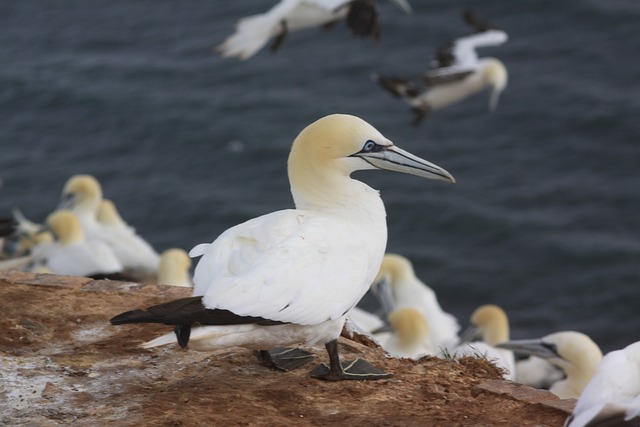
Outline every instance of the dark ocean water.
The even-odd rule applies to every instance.
[[[408,17],[386,2],[381,3],[382,42],[352,38],[341,23],[329,31],[309,30],[290,34],[279,54],[263,51],[246,62],[221,59],[210,50],[232,32],[237,18],[267,10],[275,1],[141,0],[132,2],[97,0],[23,0],[0,4],[0,216],[16,205],[32,220],[41,221],[54,208],[65,180],[74,173],[92,173],[101,181],[105,195],[116,202],[124,218],[160,250],[175,246],[186,248],[213,239],[226,228],[257,215],[292,206],[285,168],[290,143],[301,129],[323,115],[340,111],[363,117],[399,145],[448,169],[458,180],[456,186],[393,173],[362,172],[359,177],[381,191],[388,210],[389,250],[411,258],[419,275],[437,291],[443,308],[457,315],[464,325],[474,307],[488,302],[504,306],[511,318],[513,338],[533,337],[570,328],[588,333],[607,351],[640,339],[640,173],[640,98],[638,49],[640,4],[637,0],[412,1],[416,13]],[[511,40],[503,46],[484,49],[480,55],[500,57],[511,75],[496,114],[486,113],[487,96],[477,96],[450,108],[433,113],[421,127],[410,128],[407,107],[371,83],[369,73],[414,74],[426,69],[438,44],[467,32],[458,12],[469,5],[508,32]]]

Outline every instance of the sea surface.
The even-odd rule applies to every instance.
[[[419,276],[437,292],[442,306],[466,324],[473,308],[486,303],[500,304],[510,316],[512,338],[533,338],[562,329],[587,332],[607,352],[640,339],[640,65],[640,0],[541,0],[411,1],[415,12],[408,16],[385,0],[380,0],[381,42],[352,37],[342,22],[328,30],[316,29],[292,32],[276,55],[265,49],[247,61],[221,58],[211,50],[231,33],[238,18],[268,10],[276,1],[154,0],[24,0],[0,2],[0,217],[19,207],[29,219],[42,222],[55,207],[65,180],[75,173],[91,173],[101,181],[105,196],[115,201],[123,217],[159,250],[211,241],[226,228],[269,211],[293,207],[285,167],[290,143],[304,126],[329,113],[352,113],[367,120],[398,145],[449,170],[458,179],[455,185],[392,173],[363,172],[355,175],[380,191],[387,207],[389,232],[388,250],[411,258]],[[509,83],[494,114],[487,112],[488,97],[483,93],[445,110],[435,111],[422,126],[411,128],[409,108],[370,81],[370,73],[416,74],[426,70],[438,45],[468,32],[459,13],[468,6],[510,34],[507,45],[483,49],[480,55],[500,58],[509,69]]]

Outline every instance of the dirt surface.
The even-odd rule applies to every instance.
[[[120,312],[190,295],[190,289],[174,287],[103,281],[62,276],[0,272],[0,425],[28,426],[87,425],[220,426],[289,426],[293,425],[408,426],[561,426],[575,401],[563,401],[548,393],[500,380],[496,368],[484,360],[468,358],[454,361],[427,357],[418,362],[386,357],[382,351],[342,337],[340,347],[342,360],[358,356],[393,374],[393,379],[367,382],[346,381],[334,383],[311,379],[308,374],[316,362],[292,372],[278,372],[260,365],[251,351],[237,348],[210,353],[182,350],[174,346],[144,351],[137,345],[171,329],[161,325],[139,325],[111,326],[107,319]],[[319,363],[327,361],[326,351],[314,348]]]

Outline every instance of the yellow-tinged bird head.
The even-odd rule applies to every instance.
[[[411,347],[422,343],[428,338],[429,332],[429,328],[426,320],[420,312],[414,308],[402,308],[394,311],[389,314],[388,319],[390,324],[394,330],[400,344],[405,347]]]
[[[476,328],[476,331],[482,335],[483,341],[492,346],[509,340],[509,320],[504,310],[499,306],[491,304],[487,304],[479,307],[472,313],[471,320],[472,325]]]
[[[100,202],[102,199],[102,190],[98,181],[92,175],[75,175],[68,179],[63,189],[58,209],[70,209],[77,212],[96,213],[99,207]]]
[[[84,241],[85,236],[80,222],[76,215],[71,211],[67,210],[59,210],[49,215],[46,221],[48,228],[56,235],[60,242],[64,245],[80,243]]]
[[[354,116],[342,114],[333,114],[320,119],[305,128],[294,141],[289,157],[288,166],[289,178],[294,199],[298,208],[311,207],[319,208],[324,205],[331,206],[333,201],[340,205],[353,195],[349,190],[354,184],[355,180],[346,179],[353,171],[371,169],[384,169],[397,171],[427,178],[455,182],[453,176],[443,169],[397,147],[366,121]],[[355,186],[362,189],[361,184]],[[341,200],[341,194],[346,196]]]
[[[383,258],[379,271],[374,283],[378,283],[384,279],[388,279],[391,287],[392,287],[406,280],[415,278],[415,274],[412,263],[406,258],[400,255],[391,253],[386,253]]]
[[[103,199],[100,203],[97,213],[97,219],[100,223],[113,226],[117,226],[123,224],[123,221],[115,205],[111,200],[107,199]]]
[[[178,248],[171,248],[164,251],[161,255],[158,276],[158,283],[177,286],[192,286],[189,276],[189,270],[192,265],[192,261],[185,250]]]

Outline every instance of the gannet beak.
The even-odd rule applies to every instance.
[[[384,312],[384,317],[385,317],[394,310],[394,300],[390,284],[388,280],[383,279],[378,282],[373,284],[371,287],[372,292],[376,297],[380,303]]]
[[[401,172],[429,179],[433,179],[447,181],[455,183],[455,178],[448,172],[442,168],[393,145],[384,146],[378,145],[376,150],[368,151],[363,151],[353,154],[352,156],[361,158],[376,168]]]
[[[511,350],[520,353],[539,357],[544,359],[561,358],[561,357],[557,352],[555,345],[545,343],[540,339],[531,339],[527,340],[515,340],[497,344],[496,347]]]
[[[460,344],[462,344],[470,342],[480,337],[481,335],[481,330],[477,326],[471,325],[461,334],[459,341]]]
[[[75,194],[73,193],[66,193],[61,195],[57,208],[57,210],[59,210],[72,209],[75,203]]]

